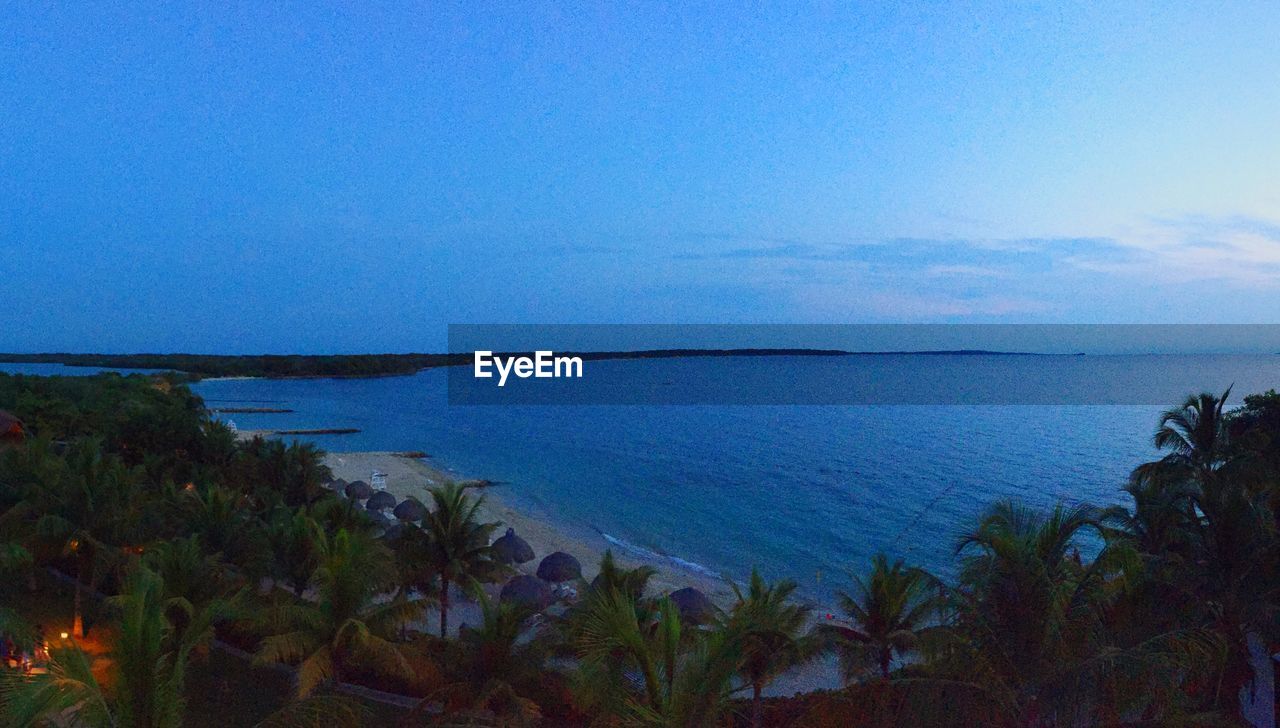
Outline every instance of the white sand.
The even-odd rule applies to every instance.
[[[502,497],[502,490],[510,486],[500,484],[475,490],[486,499],[481,514],[484,520],[503,524],[494,536],[500,535],[510,526],[533,547],[536,558],[521,569],[532,574],[541,558],[555,551],[564,551],[574,556],[582,565],[584,577],[589,581],[597,574],[603,553],[612,546],[603,537],[596,535],[569,535],[566,530],[542,519],[532,517],[513,508]],[[404,457],[394,452],[332,452],[326,454],[325,461],[337,479],[370,481],[373,470],[386,474],[387,490],[400,499],[411,495],[429,506],[428,488],[459,477],[414,458]],[[629,568],[645,564],[660,570],[650,584],[660,594],[687,586],[697,587],[719,604],[732,602],[732,592],[724,581],[690,570],[682,570],[674,564],[652,563],[614,548],[614,557],[619,564]]]
[[[596,534],[570,535],[567,530],[545,520],[532,517],[513,508],[502,497],[503,484],[477,490],[486,500],[481,512],[483,520],[502,524],[495,537],[511,527],[532,546],[536,559],[520,567],[521,571],[532,574],[543,557],[555,551],[569,552],[582,563],[584,577],[589,581],[598,573],[600,559],[611,544]],[[460,477],[418,459],[391,452],[328,452],[324,460],[336,479],[370,481],[374,470],[386,475],[386,488],[399,499],[412,496],[429,505],[428,488]],[[620,565],[630,568],[644,564],[659,570],[651,583],[651,592],[663,594],[691,585],[704,592],[723,609],[733,604],[732,591],[724,581],[668,563],[653,563],[614,548],[614,556]],[[822,659],[784,674],[765,691],[769,695],[789,695],[799,692],[840,687],[841,681],[835,659]],[[450,610],[450,633],[454,635],[461,625],[479,621],[478,605],[456,598]],[[433,610],[419,627],[434,634],[438,628],[437,615]],[[497,588],[485,590],[495,598]]]

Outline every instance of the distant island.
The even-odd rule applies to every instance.
[[[410,353],[400,354],[316,355],[229,355],[144,353],[140,354],[0,353],[0,363],[32,363],[117,369],[173,370],[196,377],[331,378],[353,378],[409,375],[428,368],[471,364],[473,353],[441,354]],[[592,352],[556,351],[561,355],[582,357],[583,361],[707,357],[786,356],[998,355],[1023,356],[1036,355],[1028,352],[1006,352],[983,350],[892,351],[885,352],[798,348],[696,349],[695,348]],[[502,356],[523,355],[531,352],[502,352]]]

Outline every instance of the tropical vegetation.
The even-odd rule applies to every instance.
[[[287,670],[293,687],[289,703],[253,717],[263,725],[362,725],[371,688],[395,694],[400,725],[607,726],[1071,726],[1239,724],[1269,654],[1280,645],[1280,395],[1270,391],[1229,410],[1226,393],[1193,395],[1159,417],[1152,442],[1162,456],[1137,466],[1112,505],[1064,504],[1045,510],[1008,500],[992,504],[957,539],[955,568],[945,578],[883,554],[854,569],[831,615],[817,616],[789,579],[771,580],[755,570],[712,614],[696,616],[653,586],[653,568],[626,568],[607,553],[595,579],[551,596],[554,605],[497,597],[497,586],[515,573],[490,547],[497,524],[486,522],[476,489],[449,483],[432,490],[422,519],[389,527],[329,488],[323,453],[305,444],[235,438],[175,376],[106,374],[72,379],[0,375],[0,405],[26,422],[32,437],[0,448],[0,631],[24,651],[49,643],[41,671],[0,670],[0,724],[18,726],[178,727],[209,688],[189,677],[219,653],[250,655],[244,671]],[[39,634],[36,585],[49,574],[68,582],[66,638]],[[844,686],[790,697],[771,696],[786,679],[823,660],[839,665]],[[458,599],[475,603],[480,617],[450,628]]]

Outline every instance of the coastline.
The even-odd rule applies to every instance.
[[[647,565],[657,570],[650,582],[650,593],[667,594],[678,589],[691,586],[703,592],[721,609],[729,609],[736,598],[725,579],[685,567],[669,559],[646,559],[611,542],[602,534],[529,513],[514,506],[501,493],[502,485],[491,485],[476,490],[485,498],[479,514],[482,521],[502,523],[494,537],[501,535],[508,526],[528,542],[535,552],[535,559],[516,568],[519,573],[534,575],[541,559],[554,551],[565,551],[579,560],[585,580],[589,581],[598,573],[600,561],[606,550],[612,550],[617,563],[627,568]],[[400,499],[411,496],[430,504],[429,488],[450,481],[465,481],[469,478],[401,452],[381,451],[327,451],[324,460],[336,479],[369,481],[374,469],[386,475],[386,490]],[[825,656],[783,673],[766,688],[765,695],[782,697],[819,690],[840,689],[843,685],[840,668],[835,657]],[[479,622],[479,605],[463,598],[451,608],[451,635],[466,624]],[[432,631],[436,614],[433,609],[421,624],[423,630]],[[811,624],[819,623],[828,609],[814,608]],[[491,584],[485,589],[490,599],[496,599],[500,586]],[[242,431],[241,436],[250,437],[261,432]]]
[[[647,564],[658,571],[650,584],[655,593],[666,593],[688,586],[701,590],[722,608],[733,601],[732,591],[724,580],[716,576],[681,566],[670,560],[647,559],[610,541],[603,535],[585,527],[577,528],[529,513],[511,504],[502,492],[506,485],[498,484],[476,489],[475,493],[485,498],[480,514],[483,521],[502,523],[494,537],[501,535],[509,527],[530,544],[535,553],[535,560],[518,567],[522,573],[533,573],[542,558],[555,551],[565,551],[581,562],[584,579],[589,581],[598,573],[600,561],[606,550],[612,550],[616,561],[627,569]],[[369,481],[372,472],[376,470],[387,475],[387,490],[400,499],[411,496],[430,504],[429,488],[450,481],[466,481],[467,477],[397,452],[378,451],[326,452],[325,463],[337,479]]]

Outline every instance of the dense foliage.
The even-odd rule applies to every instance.
[[[1254,683],[1253,653],[1275,651],[1280,601],[1280,396],[1269,391],[1228,412],[1224,396],[1194,395],[1160,417],[1154,440],[1164,457],[1136,467],[1120,507],[1060,506],[1043,513],[1014,502],[994,503],[957,543],[958,577],[949,582],[881,556],[841,594],[841,620],[815,620],[793,597],[795,585],[753,575],[724,610],[696,617],[650,587],[651,568],[625,569],[607,555],[598,577],[552,607],[496,598],[491,586],[512,574],[488,548],[496,524],[484,523],[471,489],[449,485],[434,490],[424,519],[390,528],[324,485],[331,477],[314,447],[263,440],[239,441],[206,414],[198,397],[166,376],[47,378],[0,375],[0,406],[26,421],[33,438],[0,450],[0,568],[11,585],[42,566],[70,575],[76,585],[76,613],[93,592],[109,593],[103,620],[76,628],[88,641],[54,641],[47,676],[2,671],[0,709],[6,725],[77,725],[179,726],[187,697],[186,666],[203,655],[215,637],[256,654],[256,662],[295,666],[296,700],[264,725],[357,725],[362,712],[332,690],[337,682],[361,683],[421,699],[404,725],[807,726],[1042,726],[1236,724],[1241,693]],[[824,655],[838,657],[847,687],[786,699],[764,698],[775,679]],[[480,622],[451,630],[448,608],[460,598],[480,602]],[[20,603],[0,607],[0,631],[30,642]],[[91,641],[105,645],[105,663],[80,649]]]
[[[446,355],[427,354],[296,355],[212,355],[190,354],[88,354],[51,353],[47,354],[0,354],[0,361],[15,363],[53,363],[74,366],[127,369],[173,370],[201,376],[314,377],[357,377],[410,374],[424,368],[462,362]]]
[[[442,354],[407,353],[403,354],[317,355],[213,355],[191,354],[87,354],[53,353],[32,354],[0,353],[0,363],[38,363],[113,369],[135,369],[168,370],[207,377],[245,376],[275,378],[302,377],[368,377],[411,374],[425,368],[471,364],[473,355],[466,353]],[[608,352],[559,352],[588,360],[654,358],[782,355],[791,356],[822,356],[847,354],[841,351],[806,349],[661,349],[655,350]],[[508,352],[500,356],[529,355],[529,352]],[[929,353],[983,353],[979,352],[924,352]]]

